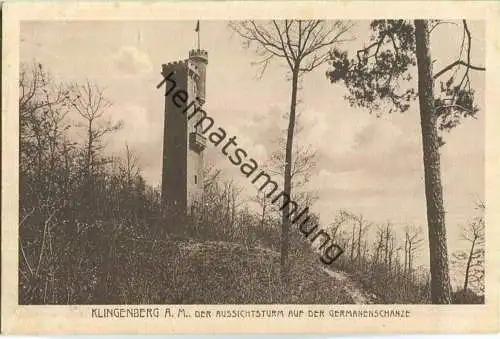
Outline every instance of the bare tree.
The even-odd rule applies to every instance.
[[[204,169],[205,173],[204,177],[203,204],[201,211],[200,219],[206,224],[211,226],[212,230],[206,229],[207,232],[216,233],[215,229],[220,229],[222,234],[227,235],[228,232],[233,232],[237,219],[238,211],[240,207],[245,201],[241,199],[241,193],[243,189],[233,180],[228,180],[223,178],[219,169],[209,166]]]
[[[366,259],[367,258],[362,255],[362,244],[363,242],[367,243],[363,240],[363,237],[371,226],[371,224],[367,223],[366,222],[366,221],[360,213],[360,215],[355,217],[357,224],[358,231],[357,232],[357,256],[358,266],[361,267]]]
[[[140,173],[139,160],[136,154],[129,148],[128,143],[126,143],[125,148],[125,157],[121,169],[125,175],[125,179],[128,187],[132,186],[134,180]]]
[[[315,171],[318,158],[317,153],[310,145],[305,145],[300,142],[300,136],[302,135],[303,129],[299,121],[300,113],[295,121],[295,141],[293,147],[291,171],[291,198],[301,206],[311,206],[318,198],[317,192],[308,188],[308,184]],[[267,164],[267,171],[271,174],[283,177],[285,169],[286,147],[286,138],[287,132],[286,128],[275,140],[276,149],[272,152],[270,160]],[[274,212],[279,214],[281,211],[279,207],[274,204],[270,207]],[[288,120],[290,114],[284,114],[283,117]],[[290,217],[294,216],[293,212]]]
[[[341,211],[339,216],[342,223],[349,220],[352,222],[351,234],[350,236],[351,240],[349,248],[350,252],[350,260],[352,264],[357,263],[358,267],[361,267],[366,260],[366,256],[365,255],[367,251],[366,246],[366,242],[363,238],[371,225],[371,223],[367,223],[366,219],[361,214],[359,215],[346,211]],[[335,234],[337,231],[335,229]]]
[[[334,221],[330,223],[327,229],[328,229],[332,239],[332,242],[336,240],[340,234],[341,227],[345,224],[349,217],[349,213],[346,211],[341,210],[337,215],[334,220]]]
[[[284,181],[284,193],[291,197],[291,184],[294,132],[298,91],[298,82],[302,75],[312,71],[327,61],[330,49],[336,44],[344,41],[344,37],[351,25],[343,21],[335,21],[331,22],[318,20],[290,20],[278,21],[274,20],[269,22],[243,21],[231,22],[230,27],[243,39],[245,48],[254,47],[259,59],[256,63],[260,68],[260,77],[264,73],[269,63],[277,59],[285,61],[291,74],[291,89],[290,108],[286,143]],[[288,280],[288,262],[290,217],[289,204],[285,204],[282,213],[281,269],[282,282],[287,286]]]
[[[251,200],[259,205],[259,224],[260,228],[264,228],[271,212],[272,205],[271,200],[264,192],[258,191],[255,197]]]
[[[37,196],[39,201],[53,200],[57,198],[62,198],[62,178],[67,177],[67,173],[61,173],[61,169],[58,165],[70,150],[71,144],[65,137],[66,132],[70,126],[67,121],[69,98],[69,90],[67,86],[55,83],[51,78],[49,73],[45,71],[41,64],[35,63],[31,65],[21,64],[19,82],[19,112],[20,134],[20,161],[21,183],[22,189],[30,192],[31,196]],[[34,171],[28,176],[24,176],[28,171]],[[28,182],[27,178],[34,178]]]
[[[84,121],[84,126],[86,130],[85,170],[88,182],[88,185],[92,186],[92,176],[93,170],[98,163],[97,152],[102,149],[104,136],[121,128],[122,123],[113,123],[109,120],[104,122],[101,121],[107,109],[111,107],[111,102],[105,98],[103,90],[96,85],[87,80],[86,84],[73,86],[74,97],[72,101],[72,106]]]
[[[237,211],[238,207],[240,207],[243,202],[240,198],[241,193],[243,190],[243,188],[238,186],[234,181],[235,180],[231,180],[223,183],[223,193],[225,201],[225,212],[226,218],[228,225],[232,228],[235,224]]]
[[[405,229],[405,245],[404,268],[404,274],[411,278],[412,273],[413,269],[413,261],[415,252],[420,249],[423,242],[423,238],[421,236],[421,229],[414,229],[408,226]]]
[[[472,283],[478,292],[484,292],[484,276],[485,254],[484,244],[485,238],[485,229],[484,216],[482,215],[477,217],[470,223],[462,229],[461,239],[469,242],[470,246],[468,251],[458,251],[453,254],[454,259],[460,263],[464,264],[464,279],[463,290],[466,291]],[[484,204],[479,204],[479,209],[484,213]]]
[[[376,266],[382,263],[389,269],[392,263],[392,259],[395,250],[394,245],[394,236],[391,223],[386,223],[386,224],[378,226],[376,236],[375,254],[374,252],[375,259],[374,262]]]

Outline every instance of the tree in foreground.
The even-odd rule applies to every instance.
[[[443,204],[443,196],[439,147],[444,143],[438,131],[448,131],[458,125],[463,118],[476,115],[478,109],[474,103],[474,91],[471,87],[469,75],[472,70],[485,70],[485,68],[473,65],[471,59],[471,34],[466,21],[462,20],[463,36],[460,55],[458,59],[434,74],[430,46],[430,33],[440,25],[450,23],[441,21],[415,20],[414,22],[403,20],[376,20],[371,22],[372,37],[368,46],[358,50],[354,58],[349,58],[346,52],[336,50],[331,55],[332,70],[326,73],[331,82],[344,82],[349,91],[348,99],[351,105],[368,108],[372,112],[379,114],[385,105],[390,107],[388,112],[397,111],[404,112],[410,107],[411,101],[417,98],[419,102],[422,140],[430,256],[431,286],[431,303],[451,303],[451,295],[446,238],[445,215]],[[437,96],[434,89],[436,80],[452,73],[450,77],[440,84],[441,95]],[[411,83],[413,66],[417,66],[418,82],[416,89]]]
[[[274,20],[272,21],[238,21],[230,23],[230,28],[243,39],[245,48],[253,48],[260,59],[255,64],[260,66],[260,76],[261,78],[270,63],[277,60],[284,61],[288,67],[291,77],[291,87],[290,108],[285,151],[284,178],[284,193],[291,197],[294,130],[295,125],[299,80],[304,74],[312,71],[329,60],[329,53],[333,46],[344,41],[346,34],[349,30],[350,24],[343,21],[303,20]],[[288,277],[289,230],[291,225],[289,204],[284,202],[282,212],[281,268],[281,279],[286,289]]]
[[[300,122],[301,113],[296,115],[294,130],[294,140],[292,153],[291,174],[291,194],[292,200],[296,202],[299,206],[307,206],[311,207],[318,199],[318,195],[316,191],[307,186],[315,172],[318,159],[318,154],[311,145],[300,141],[304,128]],[[266,171],[272,175],[281,175],[285,172],[286,143],[287,129],[285,129],[275,138],[274,145],[274,151],[271,153],[269,161],[266,165]],[[281,211],[280,206],[272,205],[273,211],[279,215]],[[300,211],[296,211],[296,213],[291,213],[291,217],[297,216]],[[288,114],[284,114],[282,118],[289,120]],[[272,199],[266,198],[270,201]]]

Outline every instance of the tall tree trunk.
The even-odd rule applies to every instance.
[[[389,225],[386,226],[385,235],[385,246],[384,251],[385,249],[385,254],[384,258],[386,267],[388,266],[389,244],[389,234],[390,236],[389,229]]]
[[[381,260],[382,253],[381,252],[383,244],[383,234],[384,233],[380,232],[376,250],[376,263],[377,265],[380,264]]]
[[[266,198],[264,194],[262,208],[261,219],[260,226],[262,230],[264,228],[266,212],[267,202],[265,200]]]
[[[389,269],[389,273],[392,273],[392,264],[394,252],[393,238],[391,238],[389,256],[389,261],[388,265]]]
[[[88,209],[92,210],[95,205],[93,199],[93,157],[92,153],[93,149],[93,123],[92,119],[89,119],[88,124],[88,129],[87,133],[88,133],[86,161],[86,180],[85,184],[86,186],[83,191],[84,197],[84,203]]]
[[[477,239],[477,237],[474,237],[469,254],[469,255],[466,267],[464,283],[463,290],[466,291],[468,287],[468,283],[469,277],[470,268],[474,251],[475,243]]]
[[[431,286],[431,301],[435,304],[451,303],[451,292],[448,263],[448,255],[446,238],[445,217],[441,179],[440,158],[436,118],[434,104],[434,83],[432,71],[432,62],[430,53],[428,24],[426,20],[415,20],[416,53],[418,72],[418,88],[421,122],[425,184],[430,256]]]
[[[405,234],[405,249],[404,266],[404,274],[405,276],[407,272],[408,262],[408,236],[409,235]]]
[[[88,131],[88,135],[87,154],[87,174],[89,182],[89,186],[90,184],[92,173],[92,146],[93,140],[92,133],[93,135],[92,124],[92,120],[89,120]]]
[[[408,252],[409,250],[408,261],[408,273],[411,279],[412,274],[413,254],[413,253],[411,241],[409,241],[409,247]]]
[[[351,264],[352,264],[354,260],[354,256],[355,240],[355,226],[353,226],[351,239],[351,243],[350,256]]]
[[[362,267],[364,268],[366,266],[367,260],[367,246],[366,239],[363,243],[363,260]]]
[[[232,211],[231,220],[231,227],[234,228],[236,216],[236,199],[234,196],[232,202],[232,208],[231,206]]]
[[[358,239],[357,244],[358,242],[357,254],[358,258],[358,266],[361,266],[361,244],[362,228],[362,224],[363,220],[361,215],[359,221]]]
[[[297,94],[298,86],[299,66],[297,63],[292,72],[292,87],[289,122],[287,133],[285,162],[284,185],[284,193],[290,197],[292,197],[291,190],[291,181],[292,177],[291,173],[292,165],[292,156],[294,132],[296,113]],[[289,231],[291,222],[289,216],[289,204],[285,204],[282,213],[281,258],[280,265],[281,263],[281,279],[286,289],[288,288],[289,268],[288,256],[289,252]]]

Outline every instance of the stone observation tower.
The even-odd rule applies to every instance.
[[[189,59],[162,64],[162,74],[165,78],[170,74],[171,81],[166,82],[165,113],[164,130],[162,181],[162,203],[168,214],[180,216],[194,213],[202,202],[203,184],[203,155],[207,140],[201,132],[201,125],[196,126],[197,117],[187,118],[197,107],[201,108],[205,102],[205,93],[206,67],[208,63],[208,55],[206,51],[199,49],[189,51]],[[173,100],[173,93],[180,90],[185,91],[187,95],[186,105],[178,107]],[[186,106],[195,102],[186,113]],[[175,90],[169,92],[172,87],[175,80]]]

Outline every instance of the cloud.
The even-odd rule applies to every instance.
[[[356,149],[370,152],[374,150],[386,152],[397,146],[397,144],[401,142],[403,136],[402,131],[387,119],[384,120],[380,119],[376,119],[379,121],[372,121],[354,136],[355,146]]]
[[[162,127],[154,126],[148,119],[148,113],[146,108],[131,104],[126,104],[113,107],[110,112],[114,119],[123,121],[123,127],[116,134],[116,139],[125,140],[132,144],[149,144],[153,139],[156,140],[158,136],[160,136],[163,131]]]
[[[114,106],[110,111],[110,116],[113,121],[122,121],[123,125],[121,129],[112,135],[107,144],[107,150],[113,154],[122,154],[127,143],[132,151],[138,156],[140,166],[143,171],[144,176],[150,183],[157,184],[161,176],[159,172],[161,168],[162,150],[163,124],[159,125],[153,121],[147,119],[150,115],[147,108],[138,105],[130,104],[122,104],[124,105]]]
[[[141,73],[145,73],[153,71],[153,66],[148,54],[145,53],[132,46],[122,46],[118,52],[114,54],[111,58],[113,65],[120,71],[128,75],[137,75]]]

